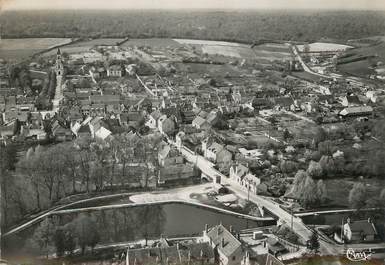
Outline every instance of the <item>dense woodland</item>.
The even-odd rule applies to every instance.
[[[2,36],[9,38],[32,37],[170,37],[186,38],[234,40],[248,42],[252,42],[260,40],[286,40],[313,41],[328,38],[342,40],[378,35],[382,35],[385,31],[385,12],[365,11],[353,11],[349,12],[337,11],[322,12],[316,11],[133,11],[121,10],[119,11],[35,11],[31,12],[13,11],[4,12],[0,17],[0,23],[2,27]]]

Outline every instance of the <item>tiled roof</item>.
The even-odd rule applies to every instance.
[[[203,125],[206,121],[206,120],[199,116],[197,116],[193,121],[193,123],[199,126]]]
[[[128,250],[128,258],[129,264],[143,265],[146,264],[161,264],[159,265],[175,263],[182,264],[188,264],[189,258],[191,261],[203,259],[214,259],[214,252],[208,243],[194,243],[192,244],[181,244],[165,247],[157,247],[137,249],[132,249]]]
[[[241,242],[231,233],[222,225],[218,225],[209,229],[207,233],[208,236],[212,241],[218,248],[218,250],[228,257],[232,256],[234,252],[238,250],[241,246]],[[223,247],[222,245],[222,239],[224,243]]]

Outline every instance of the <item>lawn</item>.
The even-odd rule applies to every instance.
[[[2,39],[0,43],[0,58],[11,60],[24,59],[35,54],[36,53],[46,49],[52,48],[52,47],[65,44],[71,42],[71,39],[67,38],[25,38],[23,39]]]

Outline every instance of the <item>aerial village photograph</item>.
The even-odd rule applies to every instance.
[[[0,265],[330,265],[385,265],[385,0],[0,0]]]

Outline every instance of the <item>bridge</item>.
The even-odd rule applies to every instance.
[[[282,222],[292,226],[294,232],[305,242],[312,236],[313,232],[311,228],[304,224],[300,217],[293,215],[281,208],[279,204],[265,197],[256,194],[252,194],[246,191],[237,183],[214,168],[212,163],[205,158],[192,152],[192,151],[182,145],[178,148],[186,160],[194,164],[206,175],[213,179],[217,176],[221,176],[221,183],[225,185],[230,190],[242,198],[249,200],[260,207],[262,207],[279,218]],[[320,240],[320,250],[323,254],[334,255],[339,252],[338,246],[325,240]],[[169,143],[178,147],[174,141],[168,138]]]

